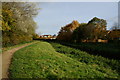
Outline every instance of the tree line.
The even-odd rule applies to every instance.
[[[79,22],[74,20],[73,22],[63,27],[62,26],[58,34],[57,39],[57,40],[68,41],[81,42],[85,40],[91,40],[92,42],[96,42],[99,40],[97,39],[106,40],[119,40],[120,38],[120,29],[117,29],[113,28],[112,30],[108,30],[106,29],[107,25],[107,24],[106,20],[95,17],[92,19],[87,23],[79,23]],[[115,27],[114,25],[113,27]]]
[[[38,13],[39,8],[37,7],[36,3],[15,2],[2,2],[2,10],[1,8],[2,14],[0,16],[0,21],[2,25],[0,25],[0,30],[2,33],[2,43],[3,47],[6,46],[13,45],[27,41],[31,41],[33,38],[35,34],[35,30],[37,26],[36,22],[33,19]]]

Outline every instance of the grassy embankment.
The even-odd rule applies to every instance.
[[[117,71],[120,76],[120,67],[119,63],[120,65],[120,60],[116,60],[107,58],[101,56],[88,54],[88,53],[84,51],[80,51],[79,49],[73,48],[59,44],[60,43],[53,43],[52,41],[51,45],[55,48],[56,51],[65,55],[74,59],[75,59],[80,62],[85,63],[89,65],[89,64],[92,65],[99,65],[97,66],[101,67],[101,70],[99,70],[104,72],[104,70],[105,69],[110,68],[113,70]],[[103,68],[104,68],[103,70],[102,68]]]
[[[52,45],[55,47],[53,48],[49,43],[45,42],[38,42],[38,43],[30,45],[17,51],[14,55],[12,61],[9,71],[10,71],[10,78],[115,78],[119,77],[119,72],[118,74],[117,69],[112,68],[106,61],[110,61],[110,62],[114,63],[115,68],[119,67],[118,62],[114,60],[113,61],[111,60],[104,59],[104,58],[90,55],[85,52],[75,49],[64,46],[56,43],[52,43]],[[77,56],[77,55],[80,56],[80,55],[83,57],[79,58]],[[59,53],[61,51],[63,52]],[[56,49],[56,51],[54,50]]]

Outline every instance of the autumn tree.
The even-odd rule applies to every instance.
[[[82,23],[78,26],[80,27],[77,27],[74,31],[72,35],[72,40],[74,40],[78,42],[82,40],[83,39],[87,39],[87,38],[89,35],[87,29],[87,23]]]
[[[105,20],[97,18],[98,17],[95,17],[87,23],[81,23],[80,26],[75,29],[73,33],[72,38],[74,41],[89,40],[97,40],[98,38],[102,38],[100,39],[104,38],[105,40],[106,30],[106,24],[107,24]]]
[[[93,19],[89,21],[87,25],[87,29],[89,30],[88,33],[90,34],[89,39],[92,39],[97,40],[99,38],[103,38],[104,37],[106,33],[105,34],[106,30],[106,26],[107,24],[106,20],[97,18],[98,17],[94,17]]]
[[[61,27],[61,29],[58,34],[57,39],[58,40],[70,41],[72,38],[72,34],[75,29],[79,26],[79,22],[77,21],[73,21],[73,22],[63,27]]]
[[[32,19],[37,15],[38,11],[38,8],[37,8],[35,3],[31,3],[17,2],[3,2],[2,5],[2,15],[0,17],[2,17],[1,22],[2,20],[2,25],[1,27],[3,28],[0,28],[2,32],[3,40],[3,46],[6,46],[8,44],[17,44],[24,41],[28,41],[32,40],[32,37],[35,32],[36,26],[37,26],[34,20]]]

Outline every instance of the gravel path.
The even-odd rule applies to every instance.
[[[14,53],[15,52],[20,49],[27,46],[32,44],[36,42],[31,42],[33,43],[28,43],[16,48],[14,48],[10,50],[6,51],[1,54],[0,55],[0,79],[4,78],[8,78],[8,74],[10,73],[8,73],[9,65],[10,65],[12,56]]]

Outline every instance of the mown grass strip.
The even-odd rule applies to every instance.
[[[9,77],[12,78],[53,78],[51,79],[56,78],[117,78],[119,76],[117,72],[112,70],[108,68],[105,72],[101,72],[99,69],[100,67],[96,65],[89,65],[85,63],[80,62],[63,54],[56,52],[55,50],[49,43],[45,42],[38,42],[40,43],[33,44],[21,49],[16,52],[15,53],[12,59],[12,62],[9,70],[10,74]]]

